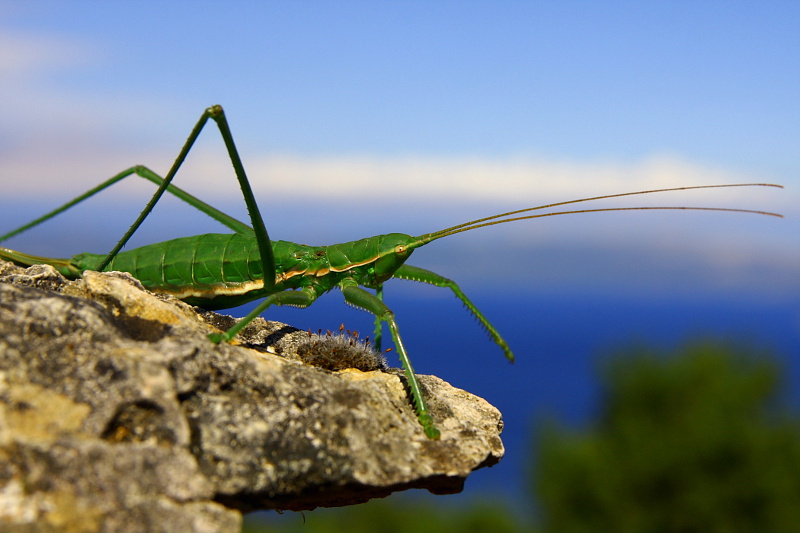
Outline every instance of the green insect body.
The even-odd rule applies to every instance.
[[[353,242],[327,246],[308,246],[285,241],[271,241],[275,265],[274,287],[268,289],[264,288],[264,272],[260,259],[258,242],[252,234],[203,234],[144,246],[117,254],[104,269],[129,272],[151,291],[172,295],[191,304],[211,310],[224,309],[239,306],[283,290],[306,289],[316,295],[330,291],[346,277],[353,277],[363,286],[374,288],[391,276],[377,277],[375,266],[382,254],[380,247],[386,241],[396,242],[395,235],[373,237]],[[70,271],[97,270],[105,255],[84,253],[74,256],[69,262]]]
[[[411,397],[420,422],[427,436],[436,439],[440,434],[430,413],[399,333],[394,314],[382,300],[382,285],[390,279],[406,279],[448,288],[463,302],[510,361],[515,360],[512,351],[496,329],[453,281],[430,271],[404,264],[414,249],[441,238],[483,227],[549,216],[580,213],[648,209],[682,209],[743,212],[779,216],[774,213],[739,209],[692,207],[629,207],[571,210],[512,216],[533,211],[593,200],[674,190],[750,186],[781,186],[769,184],[747,184],[695,186],[614,194],[522,209],[475,220],[421,236],[392,233],[329,246],[308,246],[269,238],[221,107],[213,106],[204,112],[165,178],[140,165],[126,170],[55,210],[1,237],[3,241],[49,219],[130,175],[137,175],[158,184],[158,189],[137,219],[110,253],[103,255],[83,253],[68,259],[43,258],[0,247],[0,257],[21,265],[50,264],[68,278],[79,278],[84,270],[129,272],[151,291],[174,296],[191,304],[212,310],[230,308],[259,299],[264,299],[256,308],[224,333],[208,335],[213,342],[229,341],[247,324],[271,305],[309,306],[321,295],[338,287],[349,304],[372,313],[376,317],[375,346],[380,350],[383,323],[387,324],[406,376]],[[170,184],[208,118],[217,123],[231,159],[250,216],[251,226],[239,221]],[[169,192],[232,229],[233,234],[207,234],[181,238],[122,251],[124,245],[150,212],[164,192]]]

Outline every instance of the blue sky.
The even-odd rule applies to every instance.
[[[474,233],[429,253],[431,263],[446,263],[458,247],[546,250],[615,250],[659,265],[664,257],[690,256],[689,270],[707,272],[705,282],[729,275],[727,288],[755,283],[756,290],[798,294],[800,178],[800,5],[792,2],[549,3],[529,2],[236,2],[222,7],[216,2],[9,2],[0,7],[0,177],[7,202],[65,200],[135,162],[165,172],[203,108],[222,103],[274,237],[323,245],[389,231],[421,233],[499,211],[590,195],[677,185],[761,181],[784,183],[786,190],[709,191],[639,199],[645,205],[716,205],[773,210],[789,215],[784,221],[743,216],[640,213],[563,218]],[[237,191],[216,131],[207,131],[177,182],[220,205],[238,206]],[[115,198],[142,205],[144,201],[123,187]],[[487,276],[461,263],[453,275]],[[102,206],[101,202],[84,216],[101,216]],[[1,230],[18,221],[0,220]]]

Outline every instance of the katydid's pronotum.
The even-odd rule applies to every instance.
[[[736,212],[781,216],[770,212],[707,207],[630,207],[566,210],[516,216],[528,212],[593,200],[668,191],[723,187],[763,186],[780,187],[772,184],[705,185],[613,194],[521,209],[475,220],[419,236],[393,233],[330,246],[307,246],[285,241],[273,241],[269,238],[221,106],[212,106],[203,113],[164,179],[142,165],[129,168],[57,209],[1,237],[0,242],[49,219],[130,175],[137,175],[158,184],[157,190],[137,219],[112,250],[106,255],[83,253],[68,259],[35,257],[0,247],[0,257],[21,265],[50,264],[68,278],[79,278],[84,270],[129,272],[151,291],[172,295],[191,304],[208,309],[225,309],[263,298],[262,302],[226,332],[209,334],[211,342],[230,341],[243,327],[272,305],[308,307],[321,295],[336,287],[340,288],[347,303],[372,313],[376,318],[375,346],[380,351],[382,323],[386,323],[405,372],[411,397],[420,423],[428,437],[437,439],[439,432],[429,411],[399,332],[394,314],[383,301],[382,285],[391,278],[412,280],[450,289],[478,320],[509,361],[514,359],[511,349],[495,328],[453,281],[427,270],[404,264],[414,249],[441,238],[487,226],[549,216],[592,212],[649,209],[683,209]],[[249,213],[250,227],[170,184],[209,118],[217,124],[229,155]],[[166,190],[233,230],[233,234],[207,234],[175,239],[125,251],[120,251],[151,211]]]

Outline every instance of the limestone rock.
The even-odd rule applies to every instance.
[[[231,319],[211,313],[201,313],[177,300],[153,295],[127,274],[87,272],[81,281],[67,281],[48,265],[23,269],[0,261],[0,526],[39,531],[239,531],[242,511],[261,509],[300,510],[357,503],[409,488],[424,488],[435,493],[457,493],[472,470],[498,462],[503,455],[501,414],[485,401],[431,376],[419,376],[442,438],[429,441],[415,417],[399,370],[358,370],[332,371],[302,363],[299,353],[316,350],[307,333],[283,324],[259,320],[244,330],[240,345],[210,343],[205,336],[217,326],[225,328]]]

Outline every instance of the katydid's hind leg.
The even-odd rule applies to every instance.
[[[167,191],[186,203],[204,213],[237,233],[244,234],[252,234],[253,230],[244,223],[222,212],[185,191],[171,184],[167,185]],[[148,180],[159,186],[164,182],[163,178],[148,168],[140,165],[132,169],[138,176]]]
[[[249,213],[253,230],[258,244],[264,275],[264,288],[269,289],[274,286],[275,273],[274,258],[271,243],[256,203],[228,125],[222,107],[217,105],[206,109],[192,130],[173,164],[149,202],[125,234],[98,266],[98,270],[104,269],[118,253],[150,213],[171,183],[206,123],[210,119],[214,120],[217,125],[229,155]]]
[[[214,343],[227,342],[231,341],[236,335],[240,331],[269,307],[273,305],[283,306],[304,307],[310,306],[316,299],[318,295],[312,290],[308,289],[303,291],[287,290],[270,295],[267,297],[247,315],[241,319],[233,326],[223,333],[215,333],[208,335],[209,339]]]
[[[76,197],[63,205],[20,227],[15,229],[4,235],[0,236],[0,242],[6,240],[38,225],[73,207],[128,177],[134,175],[148,180],[160,186],[165,179],[141,164],[124,170],[93,188]],[[192,206],[205,213],[237,233],[252,233],[252,229],[244,223],[229,216],[179,188],[170,184],[167,187],[167,191]]]
[[[150,213],[169,186],[210,116],[208,108],[195,125],[180,152],[178,156],[160,185],[138,217],[120,240],[101,262],[96,269],[102,270],[108,265],[124,246]]]
[[[216,122],[229,156],[243,196],[249,214],[252,230],[255,234],[259,249],[264,275],[264,289],[269,289],[275,286],[275,264],[273,251],[269,237],[247,177],[223,110],[221,106],[215,105],[206,110],[204,116],[208,116]]]
[[[74,198],[63,205],[47,213],[28,223],[5,234],[0,237],[0,242],[8,239],[38,225],[43,223],[52,218],[91,197],[127,177],[136,173],[137,167],[131,167],[110,178],[93,188]]]
[[[268,290],[275,285],[275,267],[274,256],[270,240],[235,145],[222,107],[217,105],[206,109],[194,127],[169,171],[163,179],[143,167],[133,167],[124,171],[61,207],[1,237],[0,242],[45,221],[126,177],[134,173],[160,184],[158,188],[132,225],[96,268],[101,271],[108,265],[124,246],[150,213],[165,191],[171,188],[171,183],[209,118],[215,121],[222,137],[230,158],[250,216],[252,229],[176,188],[172,190],[173,194],[210,215],[239,233],[254,233],[259,249],[264,277],[264,288]]]
[[[500,335],[496,329],[454,281],[428,270],[408,265],[403,265],[393,274],[393,278],[403,279],[417,281],[440,287],[450,288],[456,296],[479,321],[492,339],[503,351],[507,359],[512,362],[514,361],[514,356],[507,343]]]
[[[438,439],[441,435],[434,423],[415,373],[400,336],[393,312],[375,295],[357,286],[356,281],[346,281],[341,286],[345,300],[352,305],[373,313],[381,322],[386,322],[389,327],[395,346],[402,364],[419,420],[427,436],[432,439]]]

